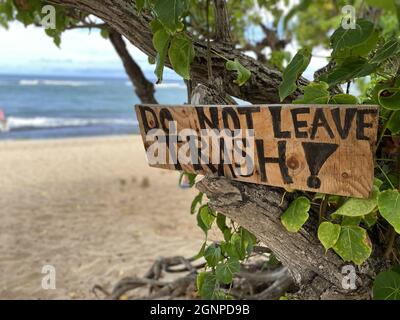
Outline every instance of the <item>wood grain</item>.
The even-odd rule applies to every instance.
[[[363,105],[352,106],[342,105],[262,105],[240,106],[203,106],[138,105],[135,107],[146,152],[155,141],[146,141],[146,134],[152,129],[158,128],[168,134],[168,121],[176,121],[178,133],[184,129],[192,129],[199,133],[203,129],[253,129],[255,141],[253,153],[254,169],[249,176],[240,176],[234,171],[235,165],[204,164],[200,165],[186,164],[151,164],[155,167],[204,174],[211,173],[224,176],[241,181],[316,192],[363,198],[368,198],[372,190],[374,171],[374,155],[378,124],[378,107]],[[179,150],[186,142],[182,142],[177,144]]]

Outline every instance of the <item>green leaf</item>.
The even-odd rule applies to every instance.
[[[334,104],[338,104],[349,105],[359,104],[359,100],[355,96],[348,94],[337,94],[331,97],[330,103]]]
[[[181,35],[177,35],[172,38],[171,44],[168,53],[170,61],[175,72],[181,76],[186,80],[190,80],[190,66],[194,60],[195,54],[194,47],[192,41],[188,37]]]
[[[204,272],[201,276],[199,275],[196,282],[198,287],[198,291],[202,299],[211,300],[211,299],[215,299],[217,294],[217,280],[215,275],[211,272]]]
[[[357,46],[362,44],[367,41],[374,31],[374,24],[367,20],[362,19],[358,19],[356,22],[355,29],[345,29],[341,26],[333,33],[330,39],[333,50],[333,56],[339,51],[348,48],[353,48]]]
[[[216,220],[218,228],[220,229],[223,234],[224,238],[225,241],[228,242],[230,241],[232,235],[231,230],[226,224],[226,216],[223,215],[219,213],[218,212]]]
[[[207,236],[208,232],[209,228],[205,225],[202,219],[200,213],[200,209],[198,213],[196,216],[197,224],[203,231]]]
[[[158,31],[160,30],[164,30],[165,29],[161,22],[159,20],[155,19],[150,22],[150,27],[153,34],[154,34]]]
[[[375,225],[378,219],[378,216],[376,212],[375,211],[363,217],[362,220],[364,224],[367,228],[370,228]]]
[[[195,185],[196,181],[197,174],[188,172],[182,172],[180,175],[178,185],[181,186],[182,186],[183,179],[186,177],[188,180],[188,187],[191,188]]]
[[[247,254],[251,254],[255,245],[257,241],[257,238],[250,232],[242,227],[240,227],[241,236],[242,238],[243,244],[247,253]]]
[[[296,104],[327,104],[329,100],[330,95],[328,89],[329,89],[329,85],[327,83],[323,82],[312,82],[303,88],[304,94],[303,98],[302,98],[293,102]]]
[[[378,52],[373,58],[368,61],[364,58],[355,56],[351,56],[340,60],[340,65],[328,74],[321,77],[322,80],[326,80],[331,86],[356,78],[364,77],[374,73],[381,63],[393,55],[393,52],[399,52],[393,44],[389,44],[387,49],[382,48],[383,52],[378,49]],[[392,52],[391,50],[397,50]]]
[[[376,177],[374,177],[373,185],[377,188],[378,192],[383,184],[383,181],[380,179]]]
[[[282,223],[288,231],[293,232],[298,232],[307,220],[308,220],[309,216],[308,212],[310,208],[310,202],[308,198],[304,197],[299,197],[293,201],[288,208],[282,215],[281,218]]]
[[[374,186],[372,194],[370,198],[368,199],[349,198],[341,207],[332,214],[333,217],[340,216],[349,216],[351,217],[364,216],[372,212],[377,206],[377,200],[379,193],[378,187]]]
[[[234,258],[230,258],[224,263],[218,264],[216,268],[216,276],[217,280],[225,284],[229,284],[232,282],[234,273],[236,273],[240,271],[240,265],[239,260]]]
[[[340,225],[331,223],[332,222],[324,222],[322,223],[321,223],[318,229],[318,237],[320,241],[324,247],[326,251],[334,246],[339,238],[341,227]]]
[[[211,227],[215,219],[215,217],[212,211],[212,210],[209,209],[208,205],[203,205],[202,208],[201,206],[197,215],[197,222],[199,227],[207,234]]]
[[[322,75],[319,79],[326,82],[331,86],[346,82],[355,78],[364,76],[369,74],[374,71],[375,66],[368,63],[366,59],[359,57],[351,57],[344,60],[342,64],[334,68],[333,70],[326,74]]]
[[[190,213],[193,214],[195,213],[197,205],[201,204],[203,196],[203,194],[201,191],[194,199],[191,204],[191,206]]]
[[[153,45],[157,52],[156,60],[156,64],[155,75],[156,75],[158,79],[157,83],[161,83],[163,77],[164,63],[168,52],[168,48],[170,44],[171,38],[169,34],[163,29],[159,29],[153,36]]]
[[[138,11],[139,14],[144,8],[146,8],[148,3],[147,4],[147,0],[136,0],[136,7]]]
[[[237,258],[241,260],[245,259],[247,250],[247,244],[244,240],[239,233],[234,233],[231,237],[230,243],[228,243],[227,248],[227,252],[229,256],[229,257],[233,257]]]
[[[199,251],[193,258],[194,261],[199,259],[203,257],[204,257],[205,250],[206,244],[206,243],[205,241]]]
[[[218,245],[214,244],[210,244],[212,245],[208,246],[204,253],[204,256],[207,262],[208,266],[213,267],[215,267],[221,259],[222,255],[221,254],[221,249]]]
[[[307,48],[304,48],[299,50],[285,69],[282,76],[282,81],[279,87],[279,92],[280,100],[282,101],[296,90],[297,88],[296,82],[301,75],[306,69],[310,62],[311,58],[311,50]]]
[[[226,216],[220,213],[217,214],[217,218],[216,220],[218,228],[223,232],[226,228],[228,228],[226,224]]]
[[[226,69],[230,71],[236,71],[237,73],[237,79],[233,82],[241,86],[242,86],[249,80],[251,76],[251,72],[246,68],[236,59],[234,61],[230,60],[229,59],[226,63]]]
[[[336,243],[333,247],[334,251],[345,261],[351,261],[360,266],[364,261],[368,259],[372,251],[372,247],[366,231],[366,230],[358,226],[342,226],[339,238]]]
[[[378,49],[376,55],[371,59],[370,63],[374,63],[379,64],[383,62],[389,58],[397,54],[400,50],[400,43],[397,39],[394,39],[387,41],[382,47]]]
[[[182,18],[183,14],[188,10],[188,0],[152,0],[153,4],[153,11],[158,19],[164,26],[167,29],[172,33],[174,33],[183,29]]]
[[[400,133],[400,111],[394,111],[394,113],[388,121],[387,128],[391,131],[392,135],[396,135]]]
[[[378,206],[381,216],[387,220],[393,227],[397,233],[400,233],[400,193],[396,190],[387,190],[380,193],[378,199]]]
[[[226,241],[230,241],[232,236],[232,234],[231,229],[227,228],[229,229],[225,229],[223,233],[224,239]]]
[[[341,226],[358,226],[360,224],[363,217],[361,216],[352,217],[350,216],[342,216]]]
[[[400,88],[388,88],[381,90],[378,95],[378,101],[381,106],[389,110],[393,110],[395,111],[400,110]]]
[[[352,47],[343,48],[333,52],[332,54],[332,58],[337,62],[335,63],[341,64],[346,58],[353,57],[367,57],[376,46],[377,43],[379,39],[379,32],[376,30],[373,31],[369,37],[369,38],[362,43],[356,46]]]
[[[393,271],[386,271],[378,274],[374,281],[373,290],[373,300],[400,300],[400,274]]]
[[[201,272],[197,275],[196,282],[196,287],[198,292],[200,292],[200,291],[203,286],[205,277],[206,277],[207,272]]]
[[[387,81],[380,81],[372,88],[371,93],[371,98],[374,104],[379,104],[379,95],[381,91],[389,87],[391,87],[391,83],[390,83]]]

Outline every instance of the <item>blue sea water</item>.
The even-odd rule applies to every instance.
[[[138,133],[138,125],[133,105],[140,103],[129,80],[125,78],[87,77],[40,76],[0,75],[0,107],[7,116],[8,132],[0,132],[0,139],[31,139],[56,138]],[[156,87],[156,97],[159,103],[168,104],[184,104],[187,99],[185,84],[174,79]]]

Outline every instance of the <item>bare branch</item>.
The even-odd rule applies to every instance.
[[[229,17],[225,0],[214,0],[215,11],[215,15],[216,33],[215,35],[216,41],[219,41],[227,43],[232,43],[232,39],[230,29],[230,24]]]
[[[135,88],[135,91],[142,103],[158,104],[154,96],[155,92],[154,84],[147,80],[140,67],[134,60],[127,49],[125,42],[122,37],[120,33],[119,33],[113,29],[109,28],[109,37],[111,42],[122,61],[126,72],[129,77]]]

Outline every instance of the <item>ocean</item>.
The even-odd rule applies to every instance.
[[[0,133],[0,139],[37,139],[110,135],[138,133],[138,125],[134,109],[134,105],[140,102],[130,81],[126,78],[89,77],[18,75],[0,75],[0,107],[7,116],[8,131]],[[176,80],[170,80],[156,86],[156,97],[159,103],[168,104],[184,104],[187,99],[186,88],[183,82]]]

